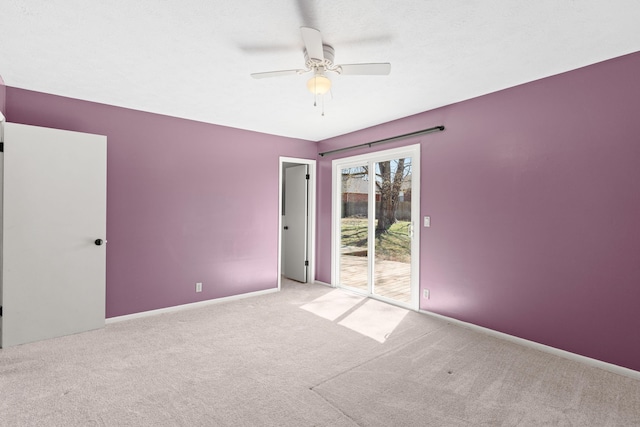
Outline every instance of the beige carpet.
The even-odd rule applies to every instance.
[[[465,329],[428,316],[348,295],[322,286],[284,282],[283,292],[112,324],[101,330],[0,350],[0,426],[312,426],[539,426],[640,426],[640,382]]]

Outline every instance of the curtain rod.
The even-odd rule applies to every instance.
[[[319,153],[320,156],[325,156],[325,155],[354,149],[362,147],[370,147],[374,145],[391,142],[415,136],[417,136],[435,132],[444,131],[445,127],[443,126],[436,126],[434,127],[401,135],[366,143],[351,146]]]

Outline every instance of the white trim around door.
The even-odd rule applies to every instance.
[[[277,282],[279,291],[281,287],[282,261],[282,232],[283,228],[282,217],[284,170],[285,164],[308,165],[309,182],[308,183],[308,200],[307,243],[307,254],[309,263],[307,273],[307,283],[313,283],[315,280],[315,267],[316,215],[316,160],[288,157],[279,157],[279,185],[278,208],[278,248],[277,267],[278,277]]]

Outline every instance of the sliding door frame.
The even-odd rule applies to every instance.
[[[368,232],[370,236],[375,218],[375,169],[373,165],[377,162],[402,158],[411,157],[412,167],[411,215],[413,234],[411,242],[411,302],[407,304],[377,295],[371,290],[371,279],[373,275],[374,262],[368,261],[368,288],[366,296],[415,310],[419,310],[420,233],[420,143],[406,146],[359,155],[336,159],[332,160],[332,190],[331,265],[331,282],[333,287],[340,287],[340,265],[341,241],[340,237],[342,208],[341,173],[342,169],[354,166],[369,165],[369,170],[374,176],[369,179],[368,204],[369,208],[368,219],[369,223]],[[368,237],[368,256],[373,256],[373,250],[374,242]],[[349,290],[360,293],[356,289],[348,287]]]

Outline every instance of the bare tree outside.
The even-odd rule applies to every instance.
[[[389,161],[381,162],[376,163],[376,188],[380,195],[380,200],[376,204],[376,215],[377,219],[376,230],[376,236],[382,233],[386,233],[390,228],[397,221],[396,214],[400,199],[403,184],[410,173],[411,167],[410,159],[401,158]]]
[[[374,293],[378,295],[407,303],[411,301],[411,209],[412,157],[407,157],[342,168],[341,197],[339,281],[342,285]],[[370,209],[375,217],[369,217]]]
[[[375,163],[375,238],[384,244],[378,244],[380,252],[386,253],[385,258],[400,260],[408,259],[409,253],[407,245],[401,242],[408,241],[408,232],[410,213],[410,202],[403,202],[410,199],[411,177],[411,158],[403,158]],[[343,241],[348,243],[349,247],[367,247],[367,226],[369,182],[371,176],[368,165],[342,169],[342,233]]]
[[[376,193],[376,216],[377,220],[376,229],[377,234],[385,232],[398,220],[397,215],[399,204],[410,192],[411,166],[411,158],[403,158],[376,163],[376,179],[375,183]],[[368,166],[361,166],[342,170],[342,182],[343,204],[342,218],[352,216],[356,212],[366,216],[366,207],[354,208],[354,203],[360,203],[364,204],[367,200],[369,175]]]

